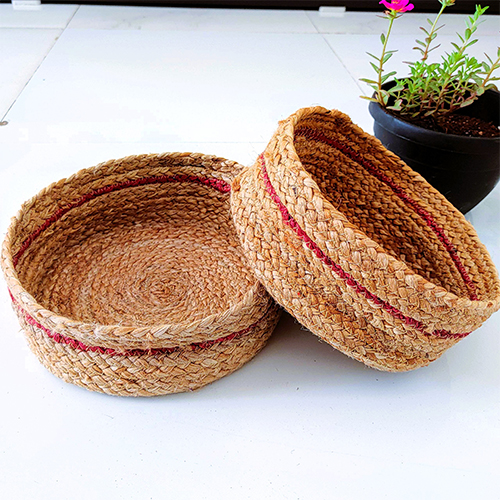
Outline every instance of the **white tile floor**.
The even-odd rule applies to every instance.
[[[175,8],[127,7],[96,6],[81,6],[68,27],[72,29],[105,29],[136,30],[183,31],[263,33],[317,33],[317,30],[304,11],[254,10],[227,10]]]
[[[0,28],[0,46],[5,48],[0,57],[0,86],[1,90],[0,97],[0,115],[4,116],[16,100],[19,95],[62,33],[62,29],[4,28]]]
[[[61,382],[42,369],[25,346],[4,287],[0,288],[0,317],[2,321],[0,391],[3,404],[0,422],[0,481],[5,499],[162,498],[391,499],[498,499],[500,392],[500,313],[429,367],[406,374],[379,373],[368,369],[319,342],[285,315],[268,347],[242,370],[199,392],[149,400],[124,400],[93,394]],[[368,132],[373,128],[358,78],[371,75],[365,50],[377,50],[384,23],[373,13],[347,13],[342,17],[321,17],[317,12],[142,8],[63,5],[43,5],[39,12],[13,11],[9,4],[0,4],[0,120],[8,123],[0,128],[0,226],[2,235],[19,205],[50,182],[105,160],[137,153],[188,150],[220,155],[249,164],[264,147],[279,121],[300,107],[318,104],[343,110]],[[500,186],[468,216],[500,268]],[[394,67],[400,69],[425,14],[410,13],[397,23],[392,43],[401,50],[394,58]],[[496,51],[500,18],[490,15],[480,29],[476,53]],[[465,16],[447,15],[443,43],[462,27]]]

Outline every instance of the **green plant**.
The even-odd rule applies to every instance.
[[[453,50],[440,58],[441,62],[428,62],[430,52],[439,46],[432,46],[438,31],[443,26],[437,26],[444,9],[454,4],[455,0],[439,0],[441,8],[433,22],[428,18],[429,28],[420,27],[426,36],[423,40],[416,40],[417,46],[413,48],[420,53],[420,60],[408,63],[410,76],[400,79],[395,77],[396,71],[385,73],[384,66],[396,51],[387,49],[389,36],[394,22],[405,12],[414,9],[408,0],[392,0],[392,4],[384,0],[379,2],[387,8],[383,17],[389,21],[387,33],[381,35],[382,53],[380,57],[368,53],[376,62],[370,62],[377,75],[377,80],[363,79],[375,92],[373,97],[361,96],[366,99],[377,102],[383,107],[411,118],[434,116],[436,119],[471,104],[488,89],[497,87],[492,82],[500,79],[492,73],[500,68],[500,47],[495,61],[486,54],[487,61],[481,62],[466,53],[467,49],[478,41],[473,37],[484,13],[488,7],[476,6],[475,13],[467,18],[465,31],[463,35],[458,34],[459,43],[452,43]],[[382,87],[394,76],[394,85],[390,88]]]

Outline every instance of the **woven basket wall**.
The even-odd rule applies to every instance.
[[[280,317],[277,306],[247,267],[232,223],[229,202],[230,183],[242,167],[233,162],[200,154],[174,153],[159,155],[141,155],[108,162],[80,172],[45,189],[25,204],[12,222],[3,245],[2,266],[15,309],[32,350],[50,371],[64,380],[94,390],[117,395],[149,396],[196,389],[234,371],[249,361],[264,345]]]
[[[495,267],[473,228],[451,204],[422,178],[381,145],[379,141],[356,126],[342,113],[315,107],[300,110],[281,123],[265,152],[252,167],[242,172],[233,183],[232,202],[233,216],[246,255],[257,276],[274,298],[315,334],[349,356],[381,370],[404,371],[426,365],[482,324],[500,306],[500,285]]]

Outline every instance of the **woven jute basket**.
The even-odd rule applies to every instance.
[[[473,228],[446,199],[373,137],[365,133],[341,112],[314,107],[300,110],[282,122],[263,154],[252,167],[242,172],[233,182],[232,201],[233,217],[248,259],[258,278],[278,302],[314,333],[344,353],[378,370],[405,371],[426,365],[482,324],[500,306],[500,285],[495,267]]]
[[[280,310],[246,265],[232,221],[229,202],[231,181],[241,168],[238,164],[220,158],[190,153],[133,156],[108,162],[79,172],[48,187],[26,203],[12,222],[3,245],[1,263],[16,313],[33,352],[50,371],[64,380],[90,389],[116,395],[150,396],[196,389],[234,371],[252,358],[264,345],[278,320]]]

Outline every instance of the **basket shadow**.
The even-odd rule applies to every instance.
[[[296,391],[319,392],[329,392],[342,390],[361,384],[372,386],[382,381],[405,384],[411,379],[420,378],[418,372],[397,373],[383,372],[370,368],[338,351],[303,327],[288,313],[284,312],[281,319],[266,347],[251,361],[234,373],[195,392],[197,398],[240,398],[251,397],[255,395],[273,397],[277,394],[296,393]]]

